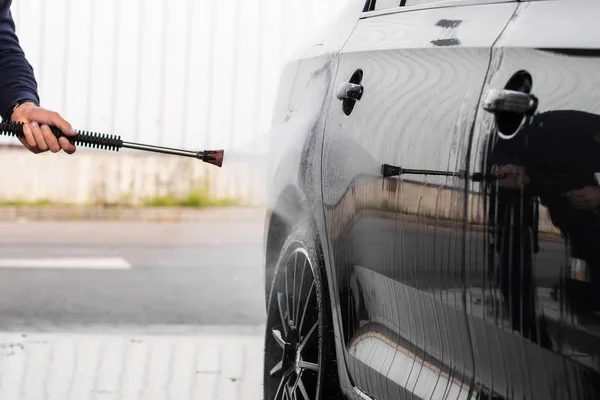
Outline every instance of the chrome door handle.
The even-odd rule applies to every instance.
[[[337,95],[338,100],[352,100],[357,101],[361,99],[363,94],[364,89],[361,84],[356,84],[347,82],[341,84],[338,90]]]
[[[483,100],[482,106],[484,110],[492,113],[503,112],[508,112],[523,115],[532,115],[536,112],[538,104],[538,99],[533,95],[524,92],[502,89],[490,89]]]

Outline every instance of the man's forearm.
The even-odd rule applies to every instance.
[[[11,0],[0,0],[0,112],[3,119],[10,118],[13,109],[21,102],[25,100],[29,100],[39,104],[39,97],[37,91],[37,83],[34,74],[33,69],[27,60],[18,40],[15,30],[15,25],[10,10]]]

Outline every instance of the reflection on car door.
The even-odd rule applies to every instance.
[[[600,36],[596,34],[600,8],[598,2],[550,1],[522,5],[494,48],[489,78],[484,91],[492,97],[492,89],[508,89],[537,97],[537,114],[529,117],[510,112],[493,113],[479,112],[474,131],[471,167],[498,174],[500,179],[482,184],[471,181],[466,281],[468,316],[476,365],[476,383],[493,398],[546,399],[600,399],[600,189],[595,175],[600,171]]]
[[[463,255],[465,212],[465,181],[461,175],[467,157],[469,136],[489,64],[491,47],[514,13],[517,3],[475,5],[414,11],[409,8],[397,8],[391,13],[363,18],[343,50],[334,88],[340,87],[340,99],[332,99],[327,123],[323,156],[323,192],[330,261],[334,268],[332,287],[337,293],[338,315],[343,331],[346,365],[355,385],[361,390],[378,399],[404,398],[409,392],[419,398],[467,398],[472,391],[473,357],[465,311]],[[409,168],[401,173],[396,167]]]

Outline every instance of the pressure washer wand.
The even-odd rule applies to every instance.
[[[222,166],[224,154],[224,150],[214,150],[194,151],[157,146],[128,142],[121,140],[120,136],[110,135],[77,130],[78,134],[70,137],[65,135],[57,127],[49,127],[56,138],[65,137],[74,145],[113,151],[119,151],[120,148],[127,148],[137,150],[180,156],[195,158],[218,167]],[[23,137],[23,123],[15,122],[0,122],[0,134],[8,136]]]
[[[466,171],[462,170],[458,172],[436,170],[414,169],[405,168],[383,163],[382,168],[382,173],[383,177],[391,177],[403,175],[445,176],[450,177],[458,177],[463,179],[467,176]],[[488,173],[478,172],[474,172],[467,177],[474,182],[495,182],[498,178],[496,175]]]
[[[137,150],[146,151],[179,156],[195,158],[216,166],[221,167],[223,162],[224,150],[214,150],[194,151],[157,146],[135,143],[131,142],[121,141],[121,147]]]

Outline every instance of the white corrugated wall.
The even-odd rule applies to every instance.
[[[43,105],[61,112],[78,129],[120,134],[124,139],[163,145],[196,148],[222,147],[232,152],[257,152],[256,139],[268,130],[281,67],[297,46],[335,15],[345,0],[14,0],[12,8],[22,46],[35,70]]]

